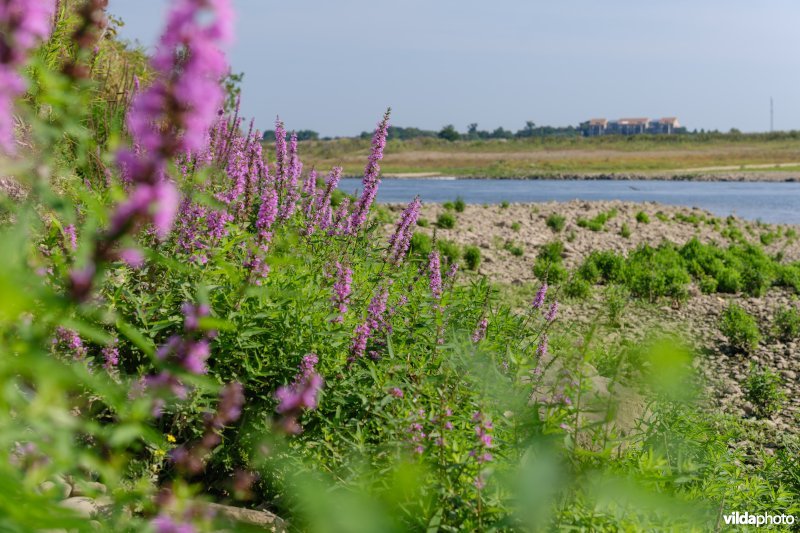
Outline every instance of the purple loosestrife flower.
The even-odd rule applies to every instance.
[[[329,236],[338,235],[344,235],[349,233],[350,229],[350,218],[348,214],[349,211],[350,201],[349,197],[345,197],[341,201],[333,217],[332,227],[329,228],[328,233]]]
[[[278,189],[282,192],[286,185],[287,177],[287,158],[286,133],[283,122],[278,118],[276,118],[275,131],[276,172],[276,178],[275,178]]]
[[[13,111],[14,100],[25,92],[25,82],[18,72],[24,63],[28,53],[38,42],[47,38],[50,33],[55,4],[55,0],[0,0],[0,150],[10,154],[15,153]]]
[[[208,424],[212,429],[220,430],[226,425],[230,424],[238,420],[241,415],[241,411],[245,401],[243,385],[237,382],[233,382],[226,385],[222,390],[220,394],[220,401],[216,413]]]
[[[118,164],[131,188],[129,199],[118,206],[112,217],[111,226],[96,246],[93,259],[95,263],[108,260],[115,244],[125,233],[134,232],[142,222],[152,222],[158,237],[164,239],[171,230],[179,206],[180,196],[175,184],[167,179],[166,170],[169,160],[185,154],[201,152],[208,144],[208,132],[216,118],[223,96],[219,81],[228,70],[220,46],[228,42],[232,34],[232,12],[229,0],[175,0],[164,31],[150,64],[158,77],[152,85],[135,96],[128,113],[127,124],[132,136],[134,148],[119,151]],[[91,281],[88,288],[73,286],[70,291],[76,299],[87,298]]]
[[[332,193],[337,187],[341,177],[342,167],[334,167],[326,179],[326,185],[323,193],[317,197],[315,218],[314,223],[321,229],[327,229],[332,222],[332,214],[331,201]]]
[[[183,308],[185,319],[184,324],[185,336],[173,335],[155,353],[160,360],[172,359],[190,373],[197,374],[205,374],[207,370],[206,362],[210,355],[210,344],[209,339],[214,336],[214,332],[206,332],[202,336],[198,330],[200,318],[210,315],[210,309],[204,305],[196,306],[186,303]]]
[[[273,189],[270,188],[265,190],[262,196],[257,218],[256,223],[256,228],[258,232],[259,238],[262,243],[268,243],[271,239],[271,234],[270,229],[277,217],[278,211],[278,193]]]
[[[478,422],[474,429],[478,439],[478,448],[471,451],[470,455],[474,457],[479,464],[489,462],[493,460],[492,454],[487,451],[493,447],[493,441],[491,433],[493,426],[491,420],[480,412],[476,412],[473,416],[473,421]]]
[[[65,238],[69,244],[69,249],[73,252],[77,250],[77,237],[75,225],[71,224],[64,228],[64,234]]]
[[[439,300],[442,295],[442,283],[441,268],[440,255],[438,250],[434,250],[430,252],[428,259],[429,283],[431,293],[434,299]]]
[[[546,333],[542,333],[541,337],[538,344],[536,352],[537,357],[541,360],[547,358],[548,354],[548,343],[549,339]]]
[[[112,343],[106,346],[102,349],[102,353],[104,360],[104,367],[106,371],[110,371],[114,369],[119,363],[119,350],[117,345],[118,341],[115,337]]]
[[[541,286],[537,292],[532,303],[532,308],[536,310],[540,309],[543,307],[548,289],[547,283],[545,281]]]
[[[279,210],[279,218],[283,220],[290,219],[295,210],[299,196],[298,181],[302,171],[302,164],[299,160],[297,151],[298,147],[297,135],[293,132],[291,135],[288,154],[289,161],[284,184],[283,198]]]
[[[394,232],[389,241],[388,258],[389,262],[398,266],[403,261],[408,251],[413,233],[413,228],[417,220],[421,206],[420,198],[417,195],[402,213]]]
[[[387,288],[379,286],[369,304],[365,321],[356,328],[355,334],[351,346],[351,360],[363,357],[368,342],[373,334],[386,328],[385,315],[389,293]]]
[[[324,383],[322,376],[316,372],[316,366],[318,359],[315,354],[307,354],[301,363],[299,372],[290,385],[279,387],[274,396],[279,403],[275,410],[282,415],[281,426],[288,434],[299,434],[302,430],[296,420],[303,411],[317,409],[319,395]]]
[[[551,305],[548,311],[545,316],[545,318],[548,323],[552,323],[556,318],[558,310],[558,302],[554,301]]]
[[[70,353],[75,359],[80,360],[86,357],[87,351],[80,336],[75,331],[59,326],[56,330],[56,337],[52,342]]]
[[[364,224],[372,204],[377,194],[377,191],[380,184],[380,166],[379,164],[382,159],[387,137],[389,124],[390,110],[387,110],[382,120],[378,125],[372,141],[372,150],[365,168],[364,176],[362,182],[363,190],[350,219],[349,232],[356,232]]]
[[[404,397],[404,393],[403,390],[397,387],[392,387],[389,392],[391,396],[395,397],[400,399]]]
[[[473,343],[477,343],[481,341],[481,340],[485,338],[488,325],[488,319],[485,317],[481,319],[471,337]]]
[[[448,280],[453,280],[457,273],[459,268],[459,264],[457,262],[453,262],[446,273],[445,276]]]
[[[167,514],[159,514],[150,523],[156,533],[194,533],[198,530],[190,523],[177,520]]]
[[[349,267],[337,262],[336,267],[337,271],[336,280],[333,287],[334,294],[331,298],[339,315],[331,321],[339,323],[343,322],[344,318],[344,314],[348,311],[349,298],[352,291],[351,287],[352,279],[352,271]]]

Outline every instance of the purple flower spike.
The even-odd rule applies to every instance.
[[[537,292],[534,299],[532,303],[532,308],[537,310],[543,307],[548,289],[548,283],[544,282]]]
[[[554,301],[551,305],[546,315],[545,314],[545,318],[548,323],[552,323],[556,318],[558,310],[558,302]]]
[[[485,338],[488,325],[488,319],[484,316],[478,324],[471,338],[473,343],[477,343],[481,341],[481,340]]]
[[[402,213],[394,232],[389,241],[388,259],[391,264],[399,265],[403,261],[408,251],[413,233],[413,228],[418,218],[421,206],[421,201],[417,195]]]
[[[442,281],[440,255],[437,249],[430,252],[428,259],[429,281],[430,290],[435,300],[439,300],[442,295]]]
[[[55,6],[55,0],[3,0],[0,4],[0,150],[11,154],[15,153],[13,110],[14,100],[25,92],[25,82],[18,72],[23,65],[28,53],[39,41],[47,38],[50,34]]]
[[[334,294],[331,298],[339,315],[333,319],[333,322],[343,322],[344,318],[344,314],[348,311],[349,298],[352,291],[351,287],[353,271],[350,268],[338,262],[336,264],[337,273],[336,280],[333,288]]]
[[[365,168],[364,176],[362,182],[363,190],[361,195],[350,218],[348,232],[356,232],[365,222],[372,204],[377,194],[378,188],[380,184],[380,162],[383,157],[383,153],[386,143],[389,124],[390,110],[387,110],[382,120],[378,125],[372,141],[372,150]]]

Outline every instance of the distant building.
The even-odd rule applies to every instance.
[[[661,119],[653,120],[646,118],[623,118],[611,121],[603,118],[595,118],[585,122],[580,125],[583,136],[597,136],[610,134],[625,135],[650,134],[672,134],[681,129],[678,119],[674,117],[666,117]]]

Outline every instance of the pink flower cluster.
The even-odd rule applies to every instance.
[[[334,294],[331,298],[338,314],[332,321],[341,323],[344,319],[344,315],[348,310],[348,306],[350,299],[352,278],[353,272],[349,267],[336,261],[336,280],[333,289]]]
[[[389,241],[388,257],[388,261],[393,264],[398,265],[404,260],[410,246],[411,239],[413,235],[413,229],[419,215],[421,204],[419,197],[417,195],[402,213],[395,230]]]
[[[363,189],[355,208],[350,217],[348,230],[351,232],[357,231],[366,221],[367,215],[376,196],[380,182],[380,162],[382,159],[387,137],[391,110],[387,110],[374,135],[372,142],[372,150],[365,168],[364,176],[362,181]]]
[[[299,367],[299,372],[290,385],[279,387],[274,396],[279,401],[276,411],[282,415],[281,426],[288,434],[299,434],[302,430],[297,420],[304,411],[316,409],[318,403],[319,395],[324,383],[322,376],[315,370],[318,363],[318,358],[316,354],[311,353],[304,356]]]
[[[25,91],[25,83],[18,71],[23,65],[29,52],[42,40],[50,35],[56,0],[0,0],[0,151],[15,153],[13,110],[14,100]]]

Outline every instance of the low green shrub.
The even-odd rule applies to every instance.
[[[547,217],[546,221],[546,225],[554,232],[561,232],[565,226],[566,218],[565,216],[559,214],[553,213]]]
[[[568,271],[563,265],[563,258],[564,246],[562,242],[558,241],[554,241],[541,246],[539,251],[533,269],[536,276],[541,280],[551,284],[556,284],[562,282],[568,278]]]
[[[642,211],[640,211],[636,213],[635,218],[638,223],[647,224],[651,223],[650,222],[650,218],[648,214]]]
[[[504,200],[504,201],[501,202],[500,207],[503,209],[509,208],[510,204],[509,202]]]
[[[524,250],[521,245],[519,245],[511,241],[507,241],[504,246],[504,249],[516,257],[520,257],[524,254]]]
[[[755,363],[751,363],[749,374],[744,385],[745,398],[752,404],[756,415],[760,418],[766,418],[776,413],[780,410],[785,399],[785,394],[782,390],[782,381],[779,375],[767,368],[762,368]]]
[[[447,264],[452,264],[458,262],[461,257],[461,250],[458,244],[452,241],[444,239],[439,239],[436,243],[437,248]]]
[[[481,251],[477,246],[469,245],[464,248],[464,253],[463,255],[467,270],[477,270],[480,264],[481,260]]]
[[[422,227],[429,227],[430,224],[428,220],[424,218],[419,218],[417,221],[417,226]]]
[[[621,326],[622,322],[622,316],[630,301],[630,291],[623,285],[614,284],[607,287],[604,294],[604,301],[609,324],[615,327]]]
[[[448,212],[443,212],[438,215],[437,220],[437,227],[444,229],[450,229],[454,228],[456,224],[456,220],[455,216]]]
[[[631,237],[632,233],[631,229],[628,225],[627,223],[623,223],[620,230],[620,236],[627,239]]]
[[[461,196],[457,197],[454,203],[453,202],[453,206],[456,212],[460,213],[464,212],[466,206],[465,202]]]
[[[736,350],[748,353],[753,352],[757,347],[761,339],[761,335],[756,320],[741,307],[735,303],[731,303],[726,308],[722,314],[719,326],[721,332],[727,339],[730,346]]]
[[[800,337],[800,311],[795,307],[783,307],[778,309],[775,313],[773,328],[776,337],[785,342],[791,341]]]
[[[511,229],[516,232],[519,232],[521,228],[521,224],[519,222],[515,222],[511,224]]]
[[[410,247],[412,252],[421,256],[427,257],[433,248],[432,239],[429,235],[417,232],[412,235]]]
[[[585,280],[577,276],[573,276],[564,286],[564,293],[568,298],[583,299],[588,298],[591,293],[591,285]]]

